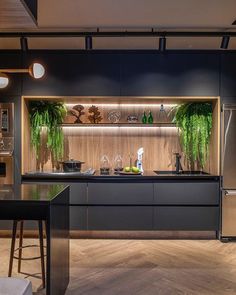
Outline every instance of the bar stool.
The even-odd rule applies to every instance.
[[[21,271],[21,264],[22,260],[30,260],[41,259],[41,265],[42,281],[42,285],[44,289],[45,287],[45,266],[44,257],[47,255],[44,255],[44,251],[43,232],[44,234],[43,227],[43,221],[41,220],[37,221],[38,223],[39,241],[39,245],[29,245],[23,246],[24,225],[24,221],[22,220],[14,220],[13,223],[11,246],[10,256],[9,267],[8,277],[12,276],[13,263],[13,259],[17,259],[18,261],[18,273],[22,272]],[[31,247],[40,247],[40,256],[25,258],[22,257],[22,250],[25,248],[29,248]],[[16,239],[17,235],[17,231],[18,223],[20,224],[19,241],[19,246],[16,250],[15,247]],[[17,250],[18,252],[18,256],[13,255]]]

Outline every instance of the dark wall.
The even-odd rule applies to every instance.
[[[44,51],[30,51],[26,56],[22,56],[19,51],[0,51],[0,68],[16,68],[27,67],[34,61],[38,61],[45,65],[47,75],[41,80],[35,80],[27,74],[10,74],[10,85],[5,89],[0,90],[0,101],[8,101],[15,102],[15,152],[16,166],[15,173],[19,178],[20,164],[20,95],[79,95],[99,95],[116,96],[120,95],[135,96],[139,95],[168,96],[221,96],[222,101],[227,102],[236,101],[236,52],[230,51],[173,51],[163,54],[156,51],[53,51]]]
[[[223,99],[227,99],[236,97],[236,85],[235,81],[236,73],[236,52],[230,51],[173,51],[162,54],[157,51],[82,51],[44,51],[31,51],[24,57],[17,51],[0,51],[0,68],[19,68],[23,63],[23,67],[27,67],[34,61],[38,61],[45,65],[46,70],[46,74],[44,78],[40,80],[35,80],[27,74],[19,74],[11,75],[10,84],[5,90],[0,90],[0,97],[7,95],[93,95],[126,95],[131,96],[142,95],[169,96],[173,95],[178,96],[186,95],[191,96],[215,96],[220,95]]]
[[[26,75],[24,76],[23,87],[23,93],[26,95],[112,95],[110,96],[123,95],[133,96],[140,95],[151,95],[156,96],[173,95],[177,96],[188,95],[204,95],[215,96],[219,95],[220,65],[220,59],[218,54],[204,53],[174,53],[160,54],[155,51],[132,52],[128,51],[89,52],[83,51],[71,52],[65,51],[63,52],[37,52],[30,54],[25,62],[28,65],[35,60],[41,61],[46,66],[47,76],[42,81],[37,81]]]

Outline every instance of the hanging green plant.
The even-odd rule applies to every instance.
[[[192,168],[196,162],[202,169],[205,165],[208,157],[209,151],[209,146],[212,127],[212,103],[196,102],[192,102],[179,105],[175,108],[176,112],[173,120],[176,124],[180,131],[180,137],[183,150],[189,163]]]
[[[63,123],[65,116],[67,112],[66,108],[64,104],[60,102],[50,101],[29,101],[29,110],[31,133],[31,142],[35,150],[37,159],[39,158],[42,133],[42,128],[45,127],[47,135],[47,146],[52,152],[53,159],[57,161],[61,159],[63,155],[64,149],[64,139],[62,129],[59,125]]]

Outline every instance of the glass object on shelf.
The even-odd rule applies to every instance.
[[[159,112],[159,121],[162,122],[168,122],[168,116],[164,106],[164,104],[161,104]]]
[[[138,121],[138,117],[135,115],[128,115],[127,119],[128,123],[137,123]]]
[[[149,124],[152,124],[153,122],[153,116],[151,111],[149,111],[148,118],[149,119],[147,119]]]
[[[123,170],[123,164],[121,155],[117,154],[119,155],[116,155],[114,162],[114,169],[115,173],[118,173]]]
[[[108,175],[110,171],[110,166],[109,159],[107,155],[103,155],[100,162],[100,173],[103,175]]]
[[[118,110],[111,110],[108,112],[108,116],[107,116],[109,121],[112,123],[118,123],[120,120],[121,116],[121,112]]]
[[[142,123],[145,124],[147,123],[147,118],[145,110],[143,113],[142,119]]]

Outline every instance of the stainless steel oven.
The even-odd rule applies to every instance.
[[[14,156],[13,158],[14,150],[14,107],[13,103],[0,103],[0,184],[13,184],[14,180]]]

